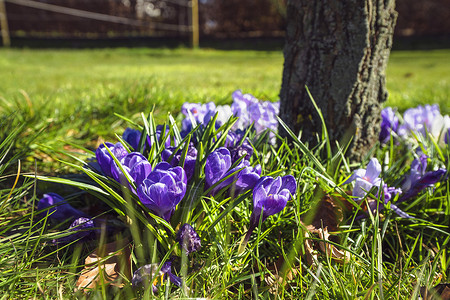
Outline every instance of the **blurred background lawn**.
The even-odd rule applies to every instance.
[[[264,99],[277,100],[281,84],[283,57],[281,51],[227,51],[207,49],[201,50],[177,49],[120,49],[72,50],[10,50],[0,49],[0,96],[7,107],[12,107],[12,102],[23,106],[25,98],[22,91],[26,92],[32,105],[40,106],[46,103],[51,111],[66,110],[72,112],[81,105],[86,111],[113,107],[118,109],[117,113],[124,113],[146,111],[155,104],[160,111],[178,111],[183,101],[202,102],[206,101],[229,102],[232,91],[239,89]],[[387,84],[390,96],[386,105],[398,107],[400,111],[419,104],[439,103],[444,114],[449,112],[448,100],[450,83],[450,50],[429,50],[427,51],[392,51],[387,72]],[[124,105],[125,111],[119,109]]]

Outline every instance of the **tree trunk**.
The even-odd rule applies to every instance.
[[[378,139],[381,116],[381,104],[388,98],[385,86],[385,71],[391,47],[394,28],[397,14],[394,9],[395,0],[288,0],[287,9],[287,18],[286,41],[284,52],[285,59],[281,92],[280,118],[295,132],[302,130],[302,140],[313,144],[317,143],[316,133],[321,134],[321,121],[305,89],[306,85],[323,114],[331,141],[345,142],[344,135],[353,134],[353,139],[347,156],[352,160],[359,160],[374,144]]]

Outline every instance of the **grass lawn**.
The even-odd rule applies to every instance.
[[[30,114],[23,117],[39,128],[51,126],[47,133],[53,139],[63,137],[79,141],[110,135],[111,126],[122,126],[115,122],[114,112],[130,117],[155,107],[157,120],[163,120],[167,111],[177,113],[184,102],[197,102],[214,101],[218,103],[230,103],[233,90],[240,89],[261,99],[277,100],[281,84],[283,58],[281,52],[253,51],[232,51],[175,49],[122,49],[82,50],[56,50],[0,49],[0,114],[16,111],[17,107]],[[430,51],[400,51],[392,53],[387,72],[387,84],[390,96],[386,105],[398,107],[400,111],[419,104],[438,103],[443,113],[448,114],[450,109],[447,103],[450,89],[450,50]]]
[[[187,186],[177,185],[173,192],[186,188],[186,195],[168,221],[148,214],[158,213],[139,204],[140,196],[125,190],[134,188],[132,184],[121,187],[112,174],[105,175],[110,165],[101,171],[93,171],[82,161],[69,156],[78,151],[71,143],[93,150],[105,141],[115,142],[129,124],[115,114],[122,115],[152,131],[143,121],[140,113],[154,109],[155,124],[166,121],[168,111],[177,116],[183,102],[213,102],[230,105],[232,92],[238,88],[263,100],[277,100],[281,82],[283,59],[281,52],[160,49],[32,50],[0,49],[0,216],[0,298],[39,298],[136,299],[140,293],[131,288],[128,266],[134,270],[145,264],[172,261],[173,272],[183,278],[182,289],[168,284],[161,284],[155,298],[210,297],[216,299],[232,298],[327,299],[416,299],[423,288],[431,288],[449,280],[450,255],[448,226],[450,219],[449,183],[439,177],[434,186],[423,191],[424,183],[403,202],[394,203],[414,218],[400,218],[393,203],[402,195],[394,191],[389,202],[386,192],[374,195],[379,186],[370,185],[372,199],[378,197],[385,209],[371,213],[362,218],[355,202],[345,193],[353,188],[343,183],[353,172],[338,153],[332,158],[325,143],[311,150],[299,141],[292,145],[282,144],[278,149],[249,133],[255,151],[248,162],[253,167],[260,164],[261,176],[294,175],[296,192],[288,192],[287,207],[266,219],[252,219],[254,203],[251,189],[236,197],[227,189],[213,194],[206,185],[206,176],[214,176],[223,170],[206,172],[207,161],[228,133],[224,125],[216,132],[212,123],[204,130],[201,137],[189,135],[180,159],[187,162],[187,145],[198,138],[195,171]],[[398,107],[402,111],[419,104],[439,103],[442,114],[449,114],[450,66],[450,50],[430,51],[398,51],[392,53],[387,72],[387,83],[390,97],[386,105]],[[428,156],[428,171],[443,175],[449,168],[449,146],[424,137],[421,141],[410,138],[377,147],[360,166],[366,167],[370,157],[376,157],[383,166],[380,176],[389,187],[400,187],[408,176],[413,177],[412,160],[419,158],[411,149],[421,148]],[[18,167],[21,173],[35,171],[39,174],[84,173],[88,176],[77,175],[42,179],[53,181],[71,204],[91,216],[95,216],[96,238],[84,243],[67,245],[54,243],[54,239],[64,239],[70,233],[67,222],[36,217],[34,207],[42,192],[54,192],[43,180],[36,184],[33,177],[16,177]],[[119,273],[114,266],[112,274],[125,279],[117,285],[103,286],[87,294],[74,291],[87,256],[106,243],[121,252],[110,255],[120,268]],[[202,248],[187,259],[175,236],[179,225],[186,222],[195,227],[201,237]],[[152,147],[138,146],[153,169],[162,159],[162,146],[155,142]],[[331,238],[326,237],[323,222],[315,217],[327,214]],[[118,242],[130,239],[130,255]],[[56,159],[75,162],[70,168]],[[60,183],[71,184],[82,190],[70,188]],[[65,155],[56,154],[55,148],[65,151]],[[309,221],[315,224],[313,229],[304,225]],[[424,177],[424,169],[414,180]],[[151,287],[143,297],[150,298]],[[172,180],[179,185],[183,179]],[[214,157],[224,157],[224,151]],[[171,133],[179,132],[171,126]]]

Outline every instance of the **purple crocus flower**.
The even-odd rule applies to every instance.
[[[415,196],[419,193],[424,189],[433,185],[441,180],[445,177],[446,171],[445,169],[440,169],[433,171],[426,172],[427,164],[427,156],[423,154],[418,159],[414,159],[411,165],[411,169],[409,174],[406,178],[402,186],[403,191],[405,192],[398,201],[398,203],[405,201]]]
[[[409,176],[407,176],[402,186],[402,189],[406,191],[410,189],[426,172],[427,164],[427,158],[429,157],[424,154],[420,155],[419,159],[414,159],[411,165]]]
[[[133,275],[132,280],[132,284],[133,288],[145,288],[151,284],[152,284],[152,289],[155,294],[157,291],[157,286],[162,280],[168,276],[171,282],[178,286],[181,286],[181,280],[178,276],[174,275],[171,271],[171,266],[172,262],[168,260],[161,268],[157,275],[156,272],[158,268],[158,264],[148,264],[141,267],[136,270]],[[153,279],[153,283],[149,281]]]
[[[382,110],[381,115],[382,119],[380,132],[379,139],[381,143],[386,143],[390,140],[391,132],[391,131],[396,132],[398,127],[399,121],[397,116],[396,115],[394,110],[390,107],[387,107]]]
[[[79,217],[73,221],[68,230],[73,232],[71,235],[57,239],[53,240],[54,245],[55,244],[62,244],[60,243],[66,244],[72,242],[76,240],[81,240],[87,238],[93,234],[94,224],[93,220],[90,218],[83,217]]]
[[[432,126],[433,120],[437,117],[441,115],[440,112],[439,107],[436,103],[435,105],[431,105],[419,106],[415,108],[410,108],[405,111],[403,117],[404,122],[398,129],[398,134],[403,136],[408,135],[411,131],[416,133],[420,133],[422,136],[426,136],[426,132],[430,132]]]
[[[169,222],[171,216],[174,211],[177,204],[181,201],[185,194],[186,190],[187,178],[184,170],[180,167],[173,167],[166,162],[160,162],[142,183],[138,186],[137,193],[141,202],[156,214]]]
[[[55,193],[48,193],[43,195],[43,198],[40,199],[37,205],[37,209],[40,210],[48,209],[48,211],[46,212],[51,220],[54,220],[58,222],[63,222],[67,220],[71,220],[83,217],[87,215],[73,207],[68,203],[66,201],[63,197]],[[42,218],[44,213],[39,213]]]
[[[220,180],[227,172],[232,165],[231,160],[231,156],[229,150],[223,147],[221,147],[212,152],[206,159],[205,170],[205,174],[206,188],[210,187]]]
[[[225,181],[231,181],[227,184],[229,184],[234,181],[234,185],[231,187],[231,194],[236,195],[246,192],[246,191],[254,188],[260,178],[261,172],[261,167],[258,163],[255,167],[250,166],[249,161],[243,160],[240,164],[226,173],[224,177],[225,177],[240,169],[243,169],[238,172],[235,176]]]
[[[243,245],[246,245],[254,229],[258,226],[260,218],[262,218],[262,222],[269,216],[277,213],[283,210],[291,196],[295,194],[297,186],[295,178],[291,175],[286,175],[288,176],[273,178],[269,176],[261,177],[253,189],[253,210],[250,219],[249,228],[244,239]]]
[[[260,101],[250,94],[243,94],[239,89],[232,94],[233,102],[231,106],[232,111],[235,116],[239,117],[238,121],[235,123],[234,128],[243,129],[249,127],[253,122],[256,133],[259,134],[268,129],[273,131],[277,131],[278,123],[276,116],[279,111],[279,102]],[[275,143],[275,136],[272,131],[269,135],[271,139],[271,143]]]
[[[195,165],[197,157],[197,150],[192,143],[189,144],[184,163],[183,169],[185,170],[188,182],[190,181],[194,174],[195,169]],[[163,160],[168,162],[171,155],[173,155],[173,151],[175,151],[176,147],[166,147],[161,154]],[[180,149],[172,158],[169,163],[174,167],[179,165],[181,160],[182,150]]]
[[[445,134],[444,139],[445,144],[450,145],[450,128],[447,128],[449,129],[445,132],[443,133]]]
[[[141,135],[141,131],[135,129],[127,128],[126,128],[122,136],[123,140],[124,139],[136,152],[138,148],[139,147]]]
[[[277,130],[278,123],[276,117],[279,111],[279,102],[260,101],[251,94],[243,94],[239,89],[232,94],[233,102],[231,106],[232,111],[235,116],[239,117],[239,119],[235,125],[236,128],[245,129],[253,123],[255,124],[255,129],[258,134],[268,129]]]
[[[355,185],[353,189],[352,195],[359,200],[365,197],[368,192],[374,187],[379,187],[381,183],[381,178],[377,177],[381,174],[381,166],[376,158],[372,158],[367,166],[367,169],[359,169],[354,171],[350,178],[342,184],[347,184],[355,180]]]
[[[124,156],[120,161],[122,167],[131,177],[135,181],[136,185],[141,184],[144,179],[149,175],[152,169],[151,165],[145,157],[141,153],[137,152],[132,152]],[[128,183],[127,179],[119,167],[115,164],[113,164],[111,170],[111,177],[120,183],[127,185]]]
[[[186,255],[188,255],[191,253],[198,251],[201,247],[201,242],[200,238],[197,233],[191,225],[186,223],[187,224],[182,225],[177,234],[176,240],[179,242],[181,248],[185,251]]]
[[[262,221],[264,221],[268,216],[273,215],[283,210],[291,196],[295,194],[297,186],[295,178],[291,175],[286,175],[288,176],[274,178],[269,176],[265,176],[259,179],[259,180],[253,189],[253,211],[250,220],[250,226],[256,226],[259,222],[260,217],[262,212]]]
[[[121,143],[112,144],[107,142],[99,146],[96,151],[96,157],[99,164],[104,174],[112,178],[112,171],[117,168],[117,166],[114,160],[106,148],[107,146],[109,149],[119,161],[128,154],[127,150],[123,146]]]
[[[409,189],[405,191],[405,192],[400,198],[397,203],[403,202],[413,197],[414,197],[426,188],[432,186],[436,183],[445,179],[447,171],[444,169],[437,169],[439,170],[426,172],[425,174],[412,183]]]
[[[232,164],[231,159],[231,155],[228,149],[222,147],[211,153],[207,158],[205,166],[205,174],[206,188],[209,188],[222,179],[227,177],[241,169],[238,173],[226,179],[216,186],[211,192],[213,195],[222,189],[230,185],[234,182],[233,186],[231,188],[233,195],[236,195],[252,188],[253,188],[260,177],[261,171],[261,165],[256,165],[255,167],[251,167],[249,162],[245,160],[241,161],[241,163],[235,167],[231,169],[230,168]]]
[[[240,157],[245,156],[243,160],[249,160],[253,154],[253,148],[246,138],[246,140],[240,145],[236,145],[235,147],[231,147],[229,148],[232,159],[232,163],[233,163],[239,159]]]

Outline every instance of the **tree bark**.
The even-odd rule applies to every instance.
[[[284,52],[285,59],[281,92],[280,118],[295,132],[302,130],[302,140],[307,141],[311,144],[317,144],[316,133],[320,136],[322,128],[319,116],[308,96],[305,86],[307,86],[318,106],[322,111],[331,141],[345,142],[344,135],[354,134],[347,157],[353,160],[360,160],[378,139],[381,116],[381,104],[386,100],[388,95],[385,86],[385,71],[392,44],[393,33],[397,14],[395,10],[395,0],[288,0],[287,9],[287,18],[286,41]]]

